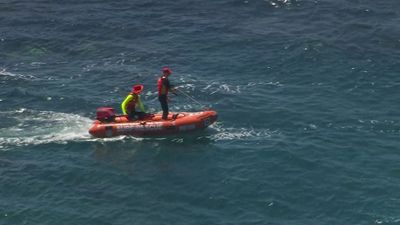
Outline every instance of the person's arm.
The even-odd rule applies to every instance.
[[[129,94],[125,99],[121,105],[122,111],[122,112],[125,116],[127,113],[126,106],[127,108],[128,103],[132,100],[133,96]]]
[[[145,108],[141,100],[141,98],[138,94],[138,103],[137,103],[142,113],[143,111],[145,114],[145,111],[146,113]]]

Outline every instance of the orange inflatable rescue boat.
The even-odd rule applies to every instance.
[[[102,107],[97,109],[97,117],[89,131],[92,136],[100,138],[111,137],[122,135],[127,135],[140,137],[172,135],[174,134],[185,133],[204,129],[215,122],[217,119],[217,114],[214,110],[209,110],[197,112],[188,112],[170,113],[167,120],[162,120],[162,113],[156,114],[147,114],[145,118],[141,120],[129,120],[126,115],[116,115],[114,109],[109,107]]]

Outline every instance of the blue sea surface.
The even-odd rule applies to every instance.
[[[399,115],[400,91],[400,5],[398,0],[373,1],[363,0],[256,0],[175,1],[36,0],[1,0],[0,9],[0,224],[84,225],[157,225],[161,224],[186,225],[247,225],[264,224],[277,225],[400,224],[400,119]],[[144,84],[143,101],[150,113],[162,111],[157,96],[157,80],[163,66],[169,66],[173,72],[169,80],[196,101],[183,95],[171,96],[170,109],[175,112],[183,111],[196,112],[208,106],[218,112],[218,122],[203,131],[190,134],[153,138],[118,137],[106,139],[92,138],[88,133],[97,107],[110,106],[120,112],[120,104],[133,85],[139,83]]]

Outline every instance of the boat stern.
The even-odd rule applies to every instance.
[[[96,137],[100,138],[109,137],[113,135],[113,130],[111,126],[106,126],[102,123],[100,121],[96,120],[93,124],[91,128],[90,128],[88,132],[93,136]]]

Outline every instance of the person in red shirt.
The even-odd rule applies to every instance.
[[[158,80],[157,84],[158,90],[158,98],[160,102],[161,106],[163,112],[162,119],[167,120],[169,111],[168,104],[168,92],[170,91],[174,93],[175,93],[175,90],[168,80],[169,75],[173,74],[172,73],[171,69],[165,66],[162,70],[162,75]]]

